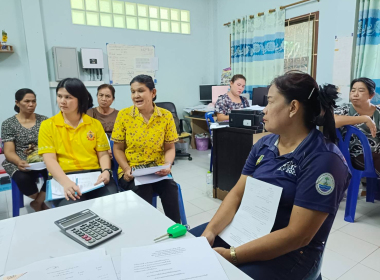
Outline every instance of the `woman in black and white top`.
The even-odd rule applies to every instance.
[[[38,136],[40,125],[47,117],[35,113],[36,103],[36,94],[30,89],[23,88],[17,91],[15,95],[15,102],[16,104],[14,108],[17,114],[9,118],[2,123],[1,136],[4,146],[4,153],[6,158],[2,164],[5,170],[12,178],[16,183],[23,194],[33,199],[30,205],[35,211],[41,211],[49,208],[44,204],[46,190],[46,183],[48,175],[46,169],[37,171],[31,171],[25,168],[29,167],[27,160],[27,154],[34,151],[36,154],[38,145]],[[40,173],[44,178],[44,183],[39,193],[35,180]]]
[[[371,99],[375,96],[376,85],[375,82],[367,78],[359,78],[353,80],[351,83],[350,98],[351,104],[345,104],[335,109],[335,119],[336,127],[339,128],[346,125],[353,125],[359,129],[368,139],[372,151],[373,161],[378,176],[380,176],[380,107],[377,106],[371,103]],[[364,158],[362,145],[357,137],[354,135],[350,142],[350,154],[353,167],[360,170],[364,169]],[[343,129],[343,137],[345,133]]]

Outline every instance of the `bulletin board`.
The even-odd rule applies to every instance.
[[[107,44],[108,63],[109,67],[110,84],[121,85],[130,84],[130,81],[136,76],[141,74],[150,75],[155,80],[155,71],[158,70],[158,60],[155,56],[155,46],[135,46],[119,44]]]

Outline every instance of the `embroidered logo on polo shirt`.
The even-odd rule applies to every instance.
[[[278,169],[279,171],[283,171],[289,174],[296,176],[296,173],[295,168],[298,166],[292,161],[290,161],[286,163],[279,168]]]
[[[90,142],[91,141],[95,140],[95,134],[90,130],[87,134],[87,138]]]
[[[316,182],[316,190],[322,195],[328,195],[332,193],[335,187],[335,181],[333,176],[329,173],[322,173],[318,178]]]

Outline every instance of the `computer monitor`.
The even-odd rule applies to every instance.
[[[212,101],[212,86],[216,86],[214,85],[200,85],[200,101]]]
[[[252,98],[252,105],[266,106],[268,101],[267,102],[268,87],[258,87],[260,88],[255,88],[253,89]]]

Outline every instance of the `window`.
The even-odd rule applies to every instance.
[[[298,70],[307,73],[316,78],[317,51],[318,41],[318,34],[319,12],[312,13],[287,20],[286,19],[285,26],[284,55],[284,72],[292,70]]]
[[[183,34],[191,34],[190,11],[164,7],[154,6],[138,3],[127,2],[118,0],[70,0],[72,13],[72,23],[75,24],[107,27],[132,29],[146,31]]]

